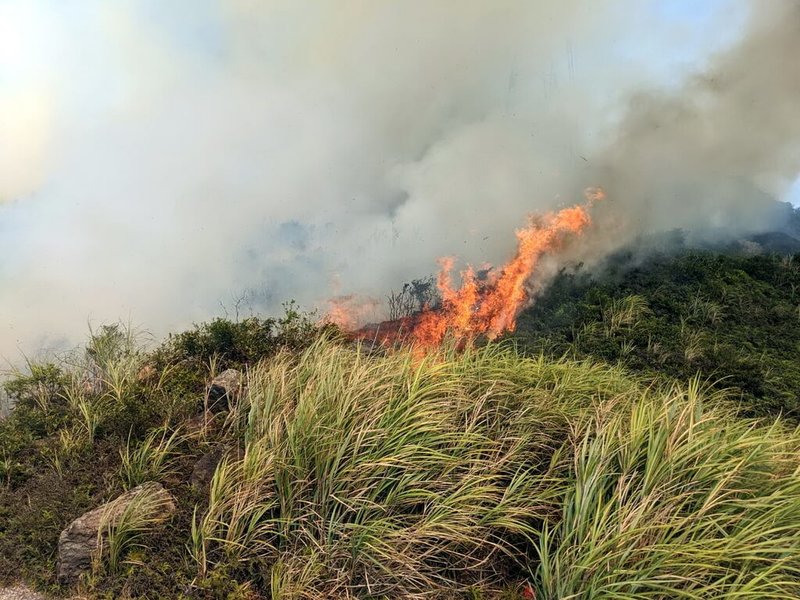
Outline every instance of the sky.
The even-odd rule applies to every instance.
[[[501,261],[513,248],[513,230],[530,213],[574,202],[584,184],[604,185],[601,156],[613,146],[641,92],[680,96],[689,80],[710,68],[749,31],[754,3],[743,0],[612,0],[608,2],[485,0],[410,2],[351,0],[304,5],[286,0],[75,0],[0,0],[0,354],[10,359],[46,348],[66,348],[84,338],[90,324],[129,319],[158,335],[229,311],[242,295],[249,311],[274,314],[288,298],[324,312],[326,298],[352,292],[380,299],[392,285],[435,271],[437,255],[455,255],[464,262]],[[790,166],[751,174],[753,189],[800,205],[800,184]]]

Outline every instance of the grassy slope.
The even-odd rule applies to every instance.
[[[781,413],[795,420],[800,416],[800,257],[726,255],[709,252],[690,252],[677,257],[657,255],[635,265],[623,254],[610,261],[605,271],[593,277],[580,271],[562,273],[531,309],[522,313],[514,339],[521,351],[535,355],[542,351],[555,356],[591,357],[613,363],[620,362],[633,371],[652,376],[666,376],[686,380],[699,371],[719,388],[730,388],[741,399],[744,412],[753,415],[773,415]]]
[[[800,595],[800,433],[779,421],[772,424],[740,418],[720,395],[695,383],[647,385],[618,368],[565,359],[525,358],[495,345],[457,355],[447,351],[419,360],[404,352],[375,357],[327,339],[318,339],[303,320],[293,315],[279,322],[215,323],[174,338],[155,353],[142,353],[115,328],[94,337],[85,355],[67,365],[41,368],[12,382],[11,391],[20,401],[11,418],[0,426],[0,580],[20,575],[52,590],[57,533],[77,515],[143,480],[160,480],[178,498],[179,512],[168,526],[152,529],[134,514],[82,587],[94,596],[173,597],[191,589],[192,597],[355,598],[515,598],[529,582],[537,598],[788,597]],[[199,395],[212,370],[248,364],[247,393],[227,414],[197,420]],[[205,451],[222,445],[227,451],[208,490],[197,492],[187,484],[193,463]]]

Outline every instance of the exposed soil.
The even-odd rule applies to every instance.
[[[16,586],[9,588],[0,588],[0,600],[46,600],[45,597],[23,586]]]

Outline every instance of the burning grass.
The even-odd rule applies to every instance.
[[[531,215],[526,226],[516,231],[517,247],[514,257],[497,270],[489,269],[479,277],[470,265],[460,273],[460,283],[456,286],[451,275],[456,260],[449,257],[440,259],[441,270],[436,281],[441,301],[437,307],[428,306],[411,315],[375,326],[366,327],[355,332],[354,338],[389,346],[401,344],[413,346],[419,354],[438,348],[449,338],[462,348],[479,338],[494,339],[505,333],[515,329],[517,316],[530,300],[526,286],[544,255],[559,251],[571,238],[581,235],[591,223],[589,211],[594,202],[605,199],[605,194],[601,188],[590,188],[585,191],[586,203],[539,215]],[[327,319],[350,331],[363,312],[351,296],[340,298],[346,302],[332,302]]]

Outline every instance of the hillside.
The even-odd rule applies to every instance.
[[[616,364],[649,377],[665,377],[685,380],[698,373],[716,389],[728,389],[740,402],[741,411],[749,416],[782,414],[795,420],[800,416],[800,255],[722,253],[711,251],[685,251],[678,254],[652,253],[645,260],[632,253],[621,253],[609,259],[604,268],[589,274],[582,268],[563,270],[531,307],[520,315],[516,332],[511,336],[522,353],[597,359]]]
[[[136,335],[114,325],[94,333],[84,351],[53,364],[35,364],[7,384],[17,406],[0,430],[0,583],[23,581],[60,596],[77,592],[91,598],[597,598],[782,598],[800,595],[800,432],[782,420],[753,420],[743,416],[726,395],[696,379],[660,381],[591,359],[524,357],[502,343],[459,352],[445,348],[421,358],[408,352],[370,353],[342,340],[331,328],[320,331],[292,308],[281,320],[214,321],[173,337],[151,351],[140,348]],[[771,260],[723,259],[721,264],[759,265],[774,277],[794,269]],[[566,290],[584,290],[566,274],[539,310],[545,311]],[[78,564],[74,554],[83,547],[92,547],[91,560]],[[636,332],[635,318],[619,326]]]

